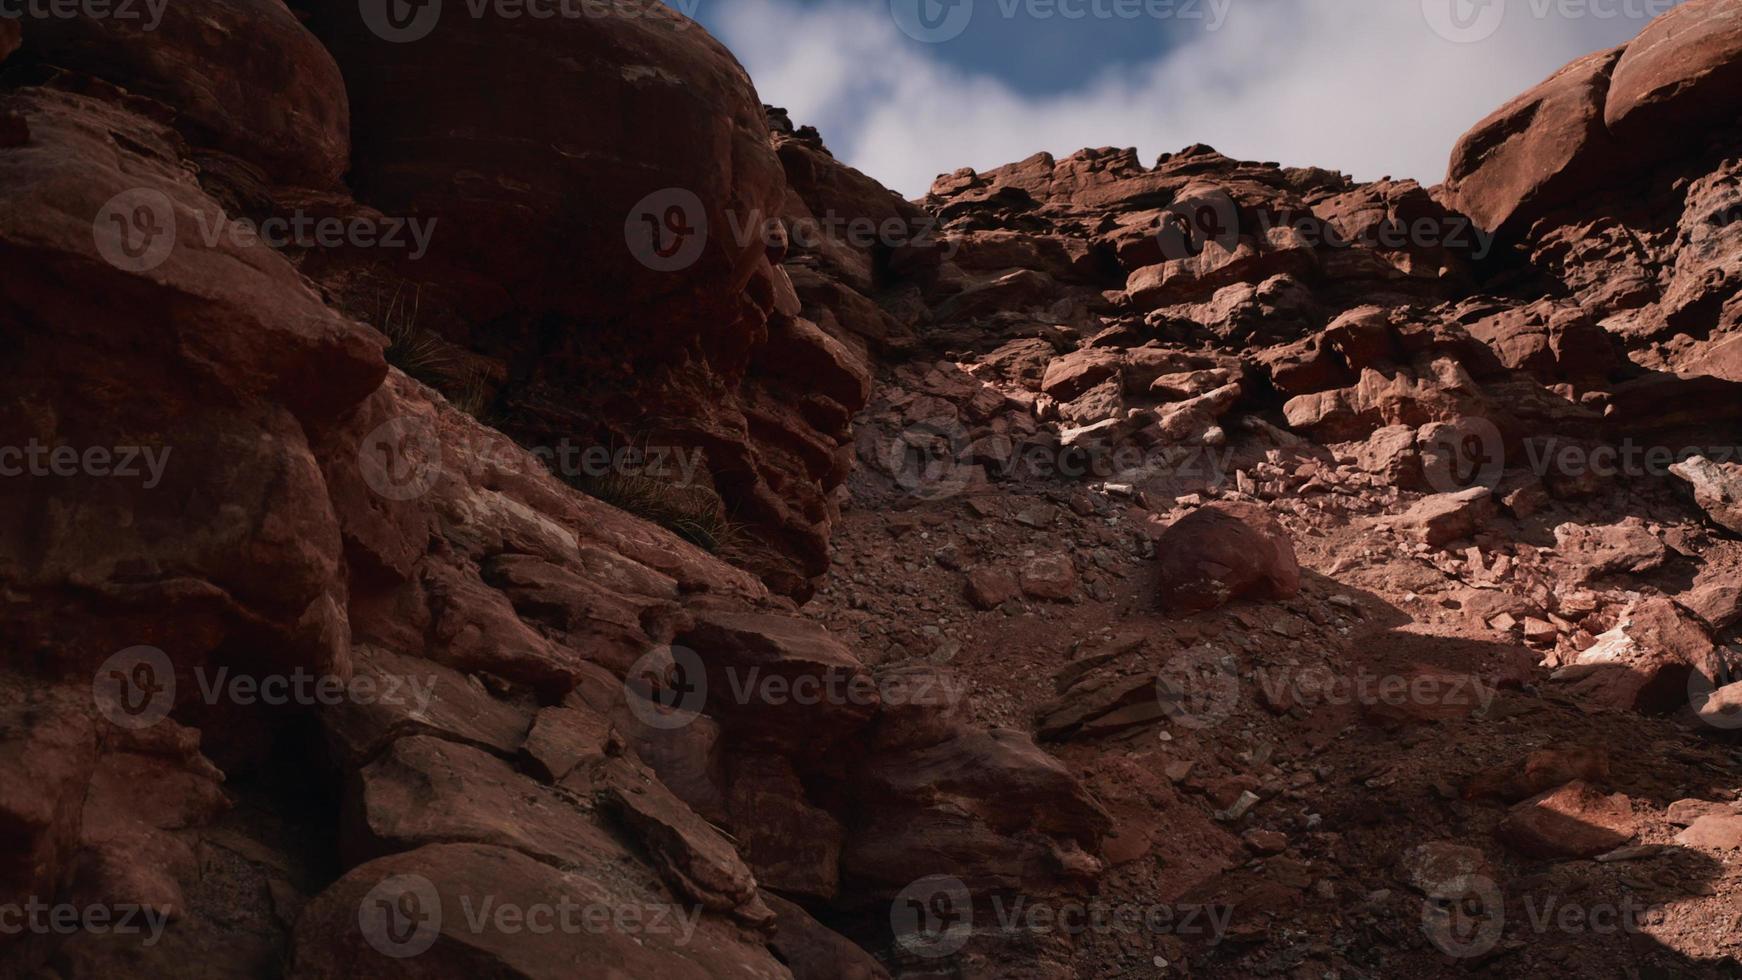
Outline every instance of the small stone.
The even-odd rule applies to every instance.
[[[1227,808],[1213,813],[1214,819],[1224,822],[1231,822],[1242,819],[1261,799],[1249,790],[1241,791],[1238,798]]]
[[[1020,586],[1023,593],[1031,598],[1058,601],[1068,601],[1076,597],[1078,589],[1078,578],[1074,565],[1069,556],[1055,554],[1036,557],[1024,566],[1020,575]]]
[[[964,591],[967,599],[977,609],[990,610],[1015,599],[1020,590],[1015,577],[1004,571],[987,567],[973,569],[967,574]]]
[[[1255,828],[1247,831],[1242,837],[1243,841],[1255,852],[1261,854],[1279,854],[1287,850],[1289,842],[1288,837],[1280,832]]]

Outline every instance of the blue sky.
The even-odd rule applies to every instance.
[[[1201,141],[1237,157],[1339,168],[1363,180],[1389,175],[1437,183],[1455,138],[1491,111],[1579,55],[1627,40],[1672,0],[677,0],[745,63],[764,101],[789,108],[795,122],[816,124],[835,154],[910,197],[922,194],[936,175],[965,165],[985,169],[1044,150],[1062,155],[1086,145],[1136,146],[1145,159]]]

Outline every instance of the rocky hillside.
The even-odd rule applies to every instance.
[[[1200,145],[1146,163],[1113,147],[947,175],[912,203],[834,159],[817,133],[762,105],[743,69],[698,26],[650,1],[550,21],[306,0],[186,0],[152,16],[0,18],[0,327],[15,365],[0,401],[0,870],[0,975],[39,977],[1050,977],[1736,976],[1742,968],[1742,453],[1742,133],[1736,118],[1742,3],[1688,0],[1624,47],[1580,60],[1486,119],[1458,143],[1442,187],[1233,160]]]

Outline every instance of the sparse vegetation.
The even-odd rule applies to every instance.
[[[375,319],[390,341],[383,354],[387,361],[408,376],[442,393],[455,408],[488,425],[494,425],[497,420],[489,411],[494,396],[487,373],[474,365],[467,365],[456,347],[434,333],[418,326],[420,298],[415,288],[408,299],[403,290],[397,290]]]
[[[612,473],[602,476],[571,476],[566,478],[570,485],[594,498],[654,523],[712,553],[719,554],[732,551],[742,539],[742,528],[726,516],[724,505],[717,493],[701,484],[687,484],[643,474]]]
[[[454,407],[485,424],[494,426],[499,419],[489,410],[494,397],[487,375],[483,370],[474,367],[465,371],[458,380],[445,385],[437,385]]]
[[[386,307],[377,318],[377,325],[390,341],[384,352],[387,361],[410,377],[432,387],[438,387],[453,376],[458,364],[452,349],[439,337],[418,327],[420,300],[415,289],[408,300],[403,290],[396,290]]]

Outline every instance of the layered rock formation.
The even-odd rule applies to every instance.
[[[883,706],[880,678],[762,582],[801,596],[824,567],[832,488],[846,476],[846,425],[868,394],[867,350],[855,329],[883,256],[851,245],[792,250],[803,293],[780,266],[785,248],[733,223],[816,207],[912,210],[809,146],[779,154],[744,73],[698,27],[670,19],[584,21],[561,32],[437,33],[448,60],[394,59],[343,12],[315,11],[313,36],[280,8],[181,8],[152,44],[79,22],[26,28],[6,102],[4,253],[27,276],[7,276],[0,316],[21,373],[2,414],[19,447],[45,449],[29,476],[4,482],[6,607],[5,901],[102,903],[163,924],[142,948],[135,933],[8,931],[6,973],[42,967],[59,974],[208,975],[576,975],[879,975],[882,968],[805,909],[876,923],[888,868],[924,863],[968,879],[1078,884],[1093,874],[1105,815],[1024,733],[985,730],[940,701]],[[466,405],[533,446],[630,438],[706,452],[701,480],[761,545],[736,568],[663,529],[571,489],[534,453],[385,362],[410,345],[476,369],[487,393]],[[682,274],[648,267],[623,232],[638,198],[672,185],[708,202],[706,247]],[[542,946],[467,925],[479,902],[594,913],[636,908],[684,930],[558,928]],[[387,213],[437,230],[423,255],[252,234],[280,217],[388,224]],[[541,105],[514,122],[477,85],[439,86],[461,63],[598,106],[558,133]],[[418,295],[419,322],[364,321],[373,289]],[[248,35],[255,57],[217,58],[215,32]],[[810,682],[852,693],[833,707],[793,698]],[[687,709],[664,697],[666,681],[708,687]],[[651,117],[667,121],[662,146],[629,138]],[[951,771],[971,774],[957,798],[936,793]],[[85,465],[61,471],[68,446]]]

